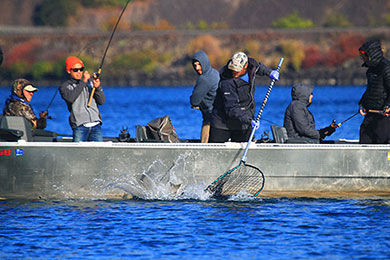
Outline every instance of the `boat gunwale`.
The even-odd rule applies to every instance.
[[[27,142],[22,140],[17,142],[0,142],[0,148],[9,147],[38,147],[79,148],[133,148],[166,149],[205,149],[210,150],[215,149],[219,150],[220,149],[243,149],[246,147],[246,143],[235,143],[231,142],[221,143],[207,143],[209,144],[201,143],[149,143],[145,142],[127,143],[105,142]],[[269,149],[276,150],[349,150],[390,150],[390,145],[376,144],[300,144],[292,144],[270,143],[252,143],[249,149],[254,150],[265,150]]]

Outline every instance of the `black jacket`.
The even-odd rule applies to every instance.
[[[313,86],[300,84],[298,85],[294,85],[291,92],[292,101],[287,108],[285,112],[284,123],[284,127],[286,128],[289,138],[301,138],[320,139],[320,133],[315,127],[315,122],[314,118],[312,114],[308,109],[309,104],[309,97],[313,90]]]
[[[227,130],[244,130],[249,128],[251,121],[254,117],[255,109],[255,102],[254,98],[255,86],[255,81],[256,75],[263,76],[269,76],[272,70],[266,66],[258,62],[252,58],[248,58],[248,66],[247,70],[249,78],[249,83],[240,78],[234,78],[232,75],[231,70],[227,68],[227,65],[222,68],[220,75],[221,78],[214,103],[214,107],[211,118],[211,126],[215,128]]]
[[[365,51],[369,57],[369,61],[363,64],[364,67],[368,67],[366,74],[367,78],[367,88],[360,101],[359,100],[359,105],[367,110],[371,109],[376,110],[382,110],[386,106],[390,106],[390,61],[384,57],[379,41],[371,40],[364,43],[359,49]]]

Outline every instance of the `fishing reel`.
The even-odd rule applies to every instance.
[[[256,143],[269,143],[273,140],[270,139],[270,132],[268,131],[264,131],[264,132],[261,136],[259,140],[256,141]]]
[[[119,142],[129,142],[130,140],[130,135],[128,131],[128,127],[122,127],[121,131],[118,138]]]
[[[42,117],[41,114],[45,113],[46,115],[46,119],[50,119],[51,121],[52,117],[50,115],[49,117],[49,113],[47,109],[46,111],[40,111],[42,112],[38,115],[41,117]]]
[[[94,72],[92,76],[94,80],[97,80],[99,78],[100,74],[101,73],[95,72]]]

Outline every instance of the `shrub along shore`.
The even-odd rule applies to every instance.
[[[188,31],[184,30],[160,31],[119,31],[115,34],[104,63],[101,77],[104,85],[109,86],[174,86],[193,85],[196,79],[196,75],[191,66],[191,55],[201,48],[207,53],[213,66],[218,69],[226,63],[233,53],[240,50],[271,67],[276,66],[280,57],[286,58],[281,73],[280,85],[290,85],[296,83],[312,83],[316,85],[365,85],[365,68],[362,68],[357,48],[366,40],[375,38],[381,40],[385,52],[385,56],[389,58],[390,30],[386,28],[350,28],[348,29],[293,29]],[[91,72],[96,71],[99,66],[110,35],[108,32],[37,27],[29,28],[12,28],[6,27],[0,29],[0,45],[4,54],[4,61],[0,68],[0,86],[8,86],[14,79],[22,77],[32,80],[39,86],[49,86],[58,85],[66,76],[64,65],[65,58],[70,55],[80,56],[85,62],[87,69]],[[269,84],[265,81],[259,81],[258,85]]]

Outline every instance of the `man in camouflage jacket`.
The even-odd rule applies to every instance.
[[[40,118],[38,119],[29,103],[30,103],[33,95],[38,89],[33,86],[28,80],[24,79],[17,79],[12,86],[11,95],[7,99],[2,113],[6,116],[20,116],[24,117],[31,123],[31,127],[35,129],[44,129],[46,126],[46,122],[47,112],[42,112],[39,114]]]

